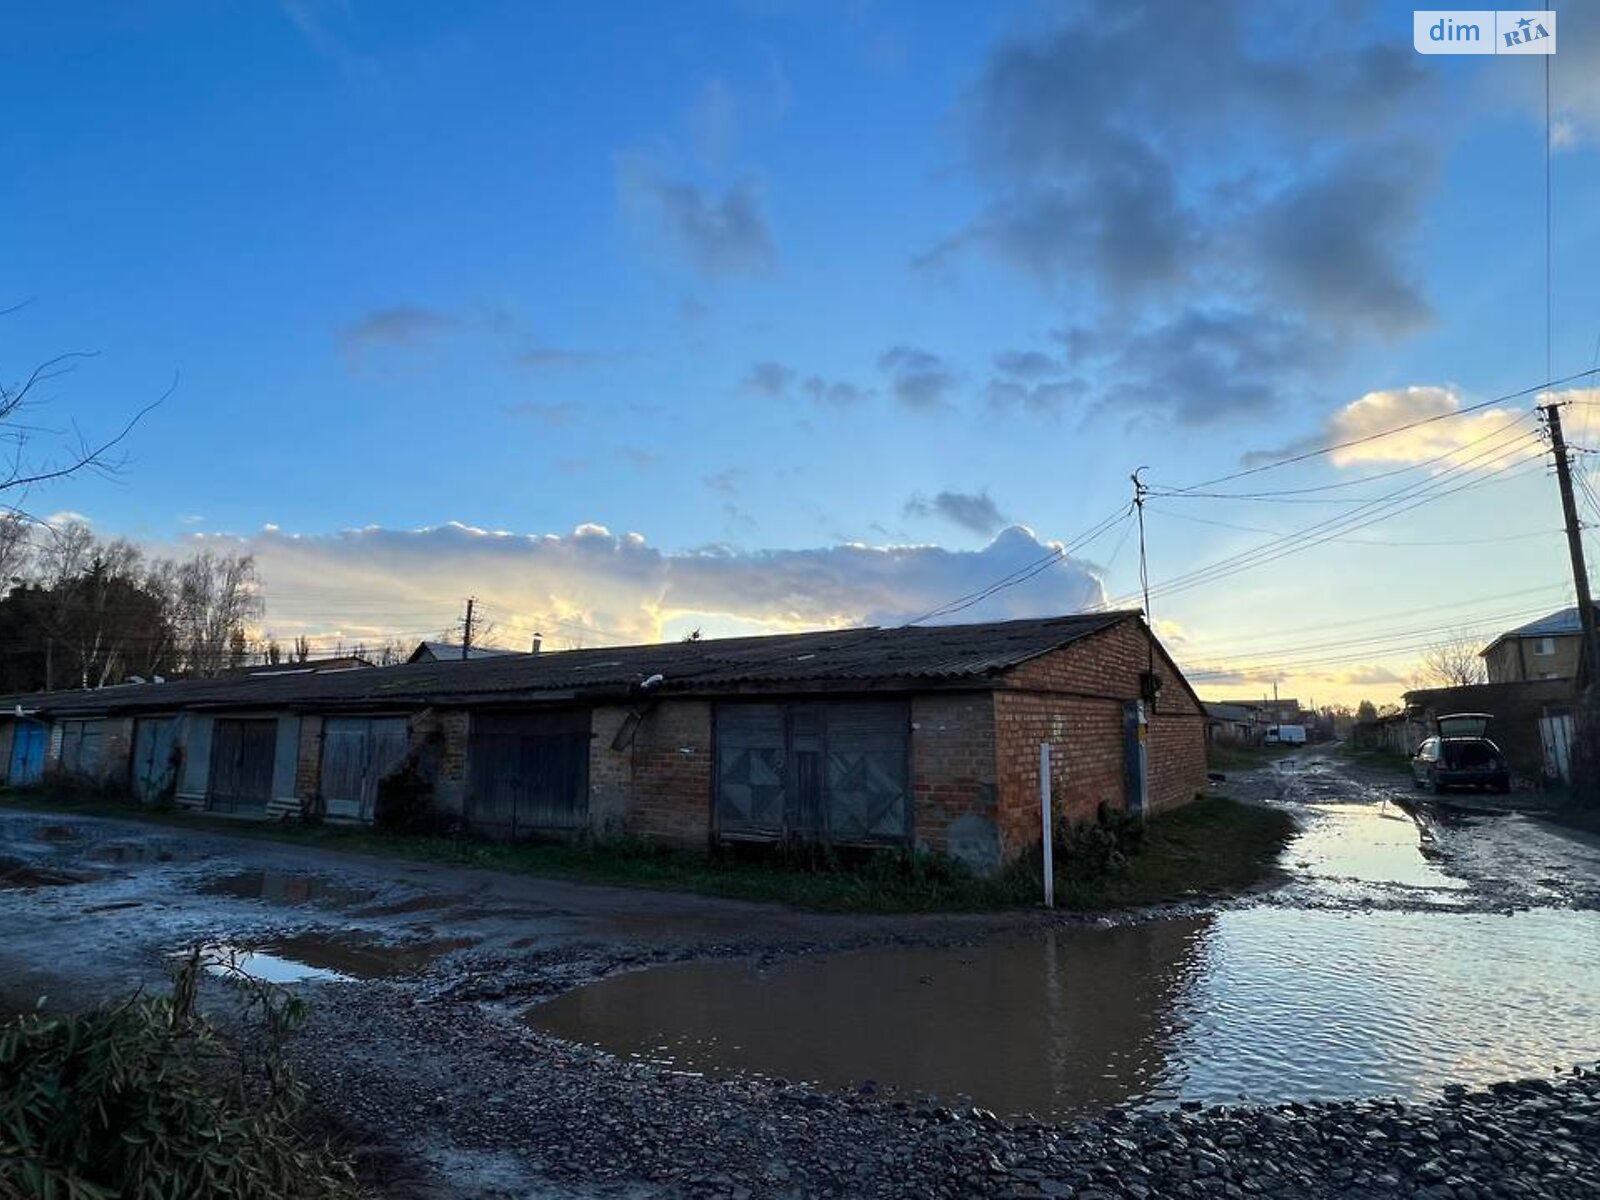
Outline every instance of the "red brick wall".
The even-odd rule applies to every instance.
[[[631,795],[620,823],[629,833],[686,848],[705,849],[710,846],[713,760],[711,703],[706,700],[670,700],[659,703],[644,715],[627,750],[609,751],[615,725],[606,733],[598,721],[591,756],[591,801],[596,790],[595,758],[610,755],[628,760],[626,769],[617,761],[603,761],[601,777],[615,790],[626,778]],[[613,804],[618,792],[609,793]]]
[[[1040,839],[1038,748],[1043,740],[1052,743],[1052,797],[1058,818],[1071,822],[1091,819],[1101,801],[1121,809],[1127,806],[1123,703],[1139,697],[1139,676],[1149,666],[1149,640],[1142,622],[1129,621],[1023,664],[1006,675],[996,696],[997,777],[1003,857],[1013,856]],[[1204,714],[1177,675],[1176,669],[1158,648],[1155,668],[1162,681],[1160,696],[1150,716],[1147,757],[1150,776],[1150,812],[1191,800],[1205,785]]]
[[[937,693],[915,696],[911,703],[911,753],[914,812],[913,827],[916,846],[955,856],[981,872],[995,869],[1003,858],[997,815],[994,707],[991,692],[973,693]]]
[[[591,713],[591,735],[589,765],[589,819],[591,829],[600,834],[626,830],[633,797],[632,788],[633,773],[631,746],[616,751],[611,745],[632,710],[626,707],[598,707]]]
[[[432,778],[434,804],[438,812],[458,815],[464,813],[470,715],[468,711],[428,709],[412,716],[408,724],[409,746],[425,773]]]
[[[323,717],[319,715],[303,715],[300,721],[299,738],[293,787],[293,795],[303,803],[313,800],[320,790],[320,775],[323,740]]]

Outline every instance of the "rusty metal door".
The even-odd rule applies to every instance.
[[[179,722],[175,717],[139,718],[135,726],[133,776],[134,793],[143,803],[154,803],[170,796],[175,788],[176,773],[180,755],[178,744]]]
[[[875,701],[858,703],[735,704],[719,706],[716,719],[716,812],[718,837],[734,840],[796,840],[853,845],[904,845],[911,833],[909,770],[908,712],[904,703]]]
[[[407,748],[407,724],[404,718],[331,717],[324,721],[320,789],[327,813],[331,817],[371,821],[375,811],[378,785],[404,758]]]
[[[260,719],[217,719],[213,725],[207,807],[214,811],[234,813],[264,813],[271,795],[278,723],[274,718]]]
[[[587,712],[527,714],[486,714],[474,716],[469,744],[467,814],[469,825],[483,833],[514,838],[545,832],[555,833],[585,828],[588,817],[589,716]]]

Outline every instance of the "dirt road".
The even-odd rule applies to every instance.
[[[1284,856],[1284,884],[1268,894],[1140,918],[1142,925],[1021,913],[1001,916],[861,918],[378,859],[128,822],[12,812],[0,814],[0,974],[6,1001],[81,1004],[161,981],[167,956],[192,944],[236,948],[249,970],[306,990],[314,1009],[295,1052],[337,1125],[369,1140],[389,1194],[445,1197],[718,1195],[1309,1196],[1354,1194],[1578,1196],[1600,1170],[1600,1078],[1548,1073],[1600,1055],[1589,999],[1600,986],[1600,847],[1520,816],[1479,816],[1432,808],[1410,813],[1407,782],[1312,753],[1228,781],[1230,793],[1291,808],[1305,828]],[[538,1029],[538,1002],[620,973],[667,963],[684,986],[699,961],[754,964],[749,1003],[757,1015],[785,1012],[796,1039],[813,1038],[816,1087],[764,1070],[755,1041],[717,1051],[744,1069],[712,1070],[610,1038],[600,991],[588,1009],[612,1054]],[[911,1025],[910,1047],[971,1043],[953,1062],[1004,1065],[972,1080],[1023,1078],[1028,1060],[1085,1061],[1097,1087],[1075,1091],[1071,1072],[1041,1086],[1115,1111],[1110,1118],[998,1119],[982,1105],[897,1086],[891,1075],[842,1087],[823,1067],[840,1022],[864,1023],[868,1048],[900,1031],[872,1020]],[[1485,975],[1484,962],[1508,964],[1485,984],[1486,1025],[1461,1029],[1485,1063],[1469,1084],[1518,1073],[1544,1076],[1520,1088],[1434,1097],[1457,1057],[1450,1048],[1410,1073],[1395,1067],[1427,1021],[1438,1030],[1440,995],[1463,996]],[[947,985],[962,967],[981,985],[995,953],[1009,953],[1009,991],[1036,944],[1044,948],[1039,1032],[999,997]],[[867,986],[914,1002],[829,1009],[813,964],[874,963]],[[673,1008],[648,984],[624,1010],[659,1014],[664,1039],[674,1027]],[[1179,1106],[1230,1098],[1249,1093],[1249,1106],[1190,1114]],[[816,1002],[780,1005],[759,991],[776,985]],[[1080,1001],[1086,971],[1118,991]],[[1473,1181],[1494,1178],[1512,1190],[1475,1192]],[[1131,1009],[1145,1013],[1134,1024],[1102,1025]],[[1405,1090],[1406,1102],[1356,1100]]]

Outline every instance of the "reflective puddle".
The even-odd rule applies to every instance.
[[[470,939],[441,940],[407,945],[395,945],[345,936],[304,934],[248,945],[224,943],[203,944],[199,949],[208,970],[216,974],[241,973],[266,982],[283,984],[311,981],[338,981],[388,979],[419,974],[444,954],[476,944]]]
[[[344,906],[364,903],[373,898],[373,891],[340,885],[320,876],[272,871],[248,871],[207,880],[197,889],[201,894],[226,896],[242,899],[257,899],[281,905],[320,904]]]
[[[1417,819],[1395,804],[1318,803],[1305,806],[1312,822],[1291,844],[1283,860],[1295,878],[1283,894],[1286,899],[1317,906],[1396,903],[1451,907],[1463,905],[1469,898],[1470,885],[1445,871],[1435,848],[1435,832],[1427,818]]]
[[[967,1098],[1001,1113],[1059,1118],[1098,1112],[1109,1106],[1435,1094],[1445,1082],[1483,1082],[1549,1070],[1600,1057],[1600,914],[1547,910],[1516,915],[1307,911],[1262,908],[1121,927],[1070,929],[963,949],[855,952],[757,970],[739,963],[688,963],[614,977],[529,1010],[524,1018],[538,1030],[697,1073],[747,1072],[838,1088],[874,1081],[883,1090]]]

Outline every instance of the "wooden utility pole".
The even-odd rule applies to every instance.
[[[1563,434],[1558,404],[1551,402],[1540,407],[1549,427],[1562,506],[1582,632],[1582,649],[1578,673],[1579,681],[1585,681],[1600,664],[1595,618],[1571,477],[1568,453]]]
[[[468,597],[466,601],[466,609],[463,624],[463,634],[461,652],[461,659],[465,661],[469,658],[473,635],[474,621],[475,597]]]

